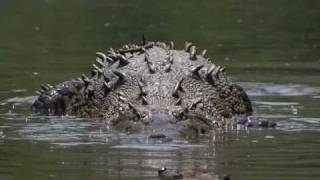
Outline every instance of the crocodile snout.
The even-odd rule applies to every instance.
[[[149,136],[149,138],[157,140],[162,140],[170,139],[168,138],[171,134],[176,133],[177,129],[176,125],[171,123],[173,118],[167,110],[162,110],[153,112],[152,113],[150,125],[150,129],[151,133]]]

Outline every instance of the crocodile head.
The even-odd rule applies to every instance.
[[[205,117],[192,117],[190,113],[187,108],[173,106],[165,108],[157,106],[145,106],[141,107],[137,106],[134,109],[135,112],[127,111],[122,115],[110,122],[112,127],[118,130],[133,133],[138,133],[143,132],[144,134],[148,134],[149,137],[155,139],[160,139],[164,140],[170,138],[182,135],[192,137],[198,136],[200,132],[206,132],[213,126],[209,126],[207,121],[204,121]]]
[[[67,81],[56,86],[42,85],[39,92],[40,96],[34,103],[34,108],[43,114],[52,115],[64,115],[68,114],[83,117],[104,119],[106,124],[121,130],[136,132],[142,130],[149,131],[152,137],[161,137],[172,132],[178,133],[182,129],[189,128],[199,131],[223,127],[235,116],[239,114],[247,114],[252,112],[251,103],[247,95],[242,88],[229,80],[223,67],[211,63],[205,56],[205,51],[199,54],[196,47],[190,43],[186,43],[184,50],[175,50],[173,43],[169,44],[149,42],[143,45],[128,45],[117,51],[111,49],[105,54],[98,51],[96,59],[97,63],[92,65],[91,78],[84,75],[71,81]]]

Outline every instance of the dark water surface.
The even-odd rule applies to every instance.
[[[319,179],[320,175],[320,35],[320,0],[248,0],[244,1],[230,0],[221,1],[205,0],[196,1],[114,0],[40,0],[36,1],[2,0],[0,4],[0,179],[155,179],[159,168],[164,166],[173,171],[213,172],[219,175],[228,174],[234,179],[244,180],[253,179]],[[227,73],[247,90],[253,102],[256,117],[275,121],[279,124],[278,128],[266,130],[256,129],[228,132],[223,135],[205,136],[196,141],[182,140],[158,144],[150,143],[145,135],[129,135],[118,133],[112,133],[100,122],[72,117],[33,117],[30,112],[30,105],[40,83],[56,83],[78,76],[84,72],[88,72],[90,64],[94,62],[94,53],[110,47],[118,47],[127,42],[139,43],[142,33],[150,40],[169,41],[174,40],[181,49],[185,40],[191,41],[198,45],[199,49],[206,48],[213,62],[227,67]]]

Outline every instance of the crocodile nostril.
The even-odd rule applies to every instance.
[[[163,133],[160,133],[156,134],[152,134],[148,137],[150,138],[155,139],[162,139],[166,138],[166,135],[162,134]]]

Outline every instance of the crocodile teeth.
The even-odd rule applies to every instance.
[[[74,80],[82,82],[82,79],[79,77]]]
[[[107,57],[104,53],[100,52],[96,52],[96,56],[104,62],[105,62]]]
[[[197,59],[196,54],[196,47],[195,46],[191,46],[189,52],[191,61],[192,60],[196,60]]]
[[[82,73],[81,78],[85,84],[86,85],[88,85],[90,83],[90,79],[84,74],[83,75]]]
[[[190,46],[191,48],[192,44],[191,42],[185,42],[185,46],[184,50],[187,52],[191,51],[190,50]]]
[[[92,67],[96,70],[98,70],[96,71],[100,74],[103,74],[103,70],[95,65],[96,64],[92,64]]]
[[[140,76],[139,79],[142,83],[145,83],[145,78],[142,76]]]
[[[113,48],[110,48],[107,52],[109,53],[107,54],[114,55],[115,55],[115,52]]]
[[[41,95],[42,93],[39,91],[35,91],[37,95]]]
[[[93,77],[98,74],[98,71],[96,69],[92,69],[91,72],[91,77]]]
[[[121,64],[124,65],[128,64],[129,62],[127,58],[123,55],[122,54],[118,54],[117,56],[120,61]]]
[[[111,91],[112,88],[110,84],[106,82],[103,83],[105,89],[107,92]]]
[[[150,60],[149,61],[150,57],[149,55],[146,51],[145,54],[144,60],[147,62],[151,61]],[[143,47],[143,49],[144,49],[144,48]]]
[[[130,102],[127,102],[128,105],[133,111],[135,113],[139,116],[140,116],[138,109]]]
[[[48,89],[48,87],[46,85],[42,84],[40,84],[40,88],[45,91],[49,90]]]
[[[177,97],[179,96],[178,91],[181,90],[182,90],[181,84],[183,80],[183,78],[181,78],[177,83],[174,88],[174,90],[172,94],[172,96]]]
[[[142,104],[144,105],[148,105],[149,104],[145,96],[140,97],[142,98]]]
[[[96,61],[101,68],[105,67],[105,65],[103,61],[99,58],[97,58]]]
[[[199,103],[203,101],[200,99],[196,99],[198,100],[193,101],[190,106],[189,109],[192,109],[196,107],[198,103],[199,105]]]
[[[208,69],[207,75],[210,75],[212,73],[216,66],[214,65],[212,65],[209,70]]]
[[[170,40],[169,49],[174,49],[174,43],[175,42],[171,41]]]
[[[192,74],[195,75],[199,76],[199,71],[202,67],[203,69],[204,64],[199,64],[201,65],[198,65],[195,67],[191,69]]]
[[[206,75],[206,77],[209,82],[209,83],[214,84],[214,82],[212,78],[212,72],[215,70],[216,66],[214,65],[212,65],[208,71]]]
[[[146,53],[145,56],[145,60],[147,64],[148,70],[149,68],[150,73],[153,73],[151,74],[155,73],[155,69],[152,63],[151,61],[150,63],[150,59],[148,58],[150,58],[148,53]]]
[[[126,77],[126,75],[122,72],[115,70],[111,71],[119,78],[119,81],[123,81]]]
[[[164,49],[168,49],[168,47],[165,43],[161,42],[159,42],[159,46],[163,48]]]
[[[148,68],[150,72],[151,73],[153,73],[151,74],[155,73],[155,69],[152,63],[150,62],[151,63],[147,63]]]
[[[123,49],[126,50],[130,49],[128,45],[127,44],[123,46]]]
[[[217,74],[218,74],[221,67],[220,66],[216,66],[218,67],[215,67],[212,73],[213,76],[217,76]]]
[[[201,54],[201,55],[203,58],[206,54],[207,50],[205,49],[204,49]]]
[[[165,68],[165,72],[167,72],[167,73],[171,71],[171,64],[167,64]]]
[[[113,63],[114,61],[111,57],[107,56],[106,59],[108,62],[109,63]]]
[[[146,49],[143,47],[142,48],[141,46],[140,51],[144,53],[146,52]]]
[[[180,97],[175,103],[175,105],[181,105],[182,101],[182,99]]]
[[[173,56],[173,55],[172,51],[169,51],[168,53],[168,57],[167,58],[168,62],[172,64],[174,59]]]
[[[47,88],[50,89],[54,88],[55,87],[49,84],[46,84]]]
[[[125,97],[121,96],[119,96],[119,100],[123,102],[127,102],[128,101]]]
[[[146,92],[144,88],[142,87],[144,86],[142,82],[140,81],[138,81],[138,85],[140,90],[140,94],[143,96],[147,95],[146,94]]]
[[[124,96],[122,97],[126,96],[125,93],[120,91],[121,92],[117,92],[117,94],[120,96]]]

